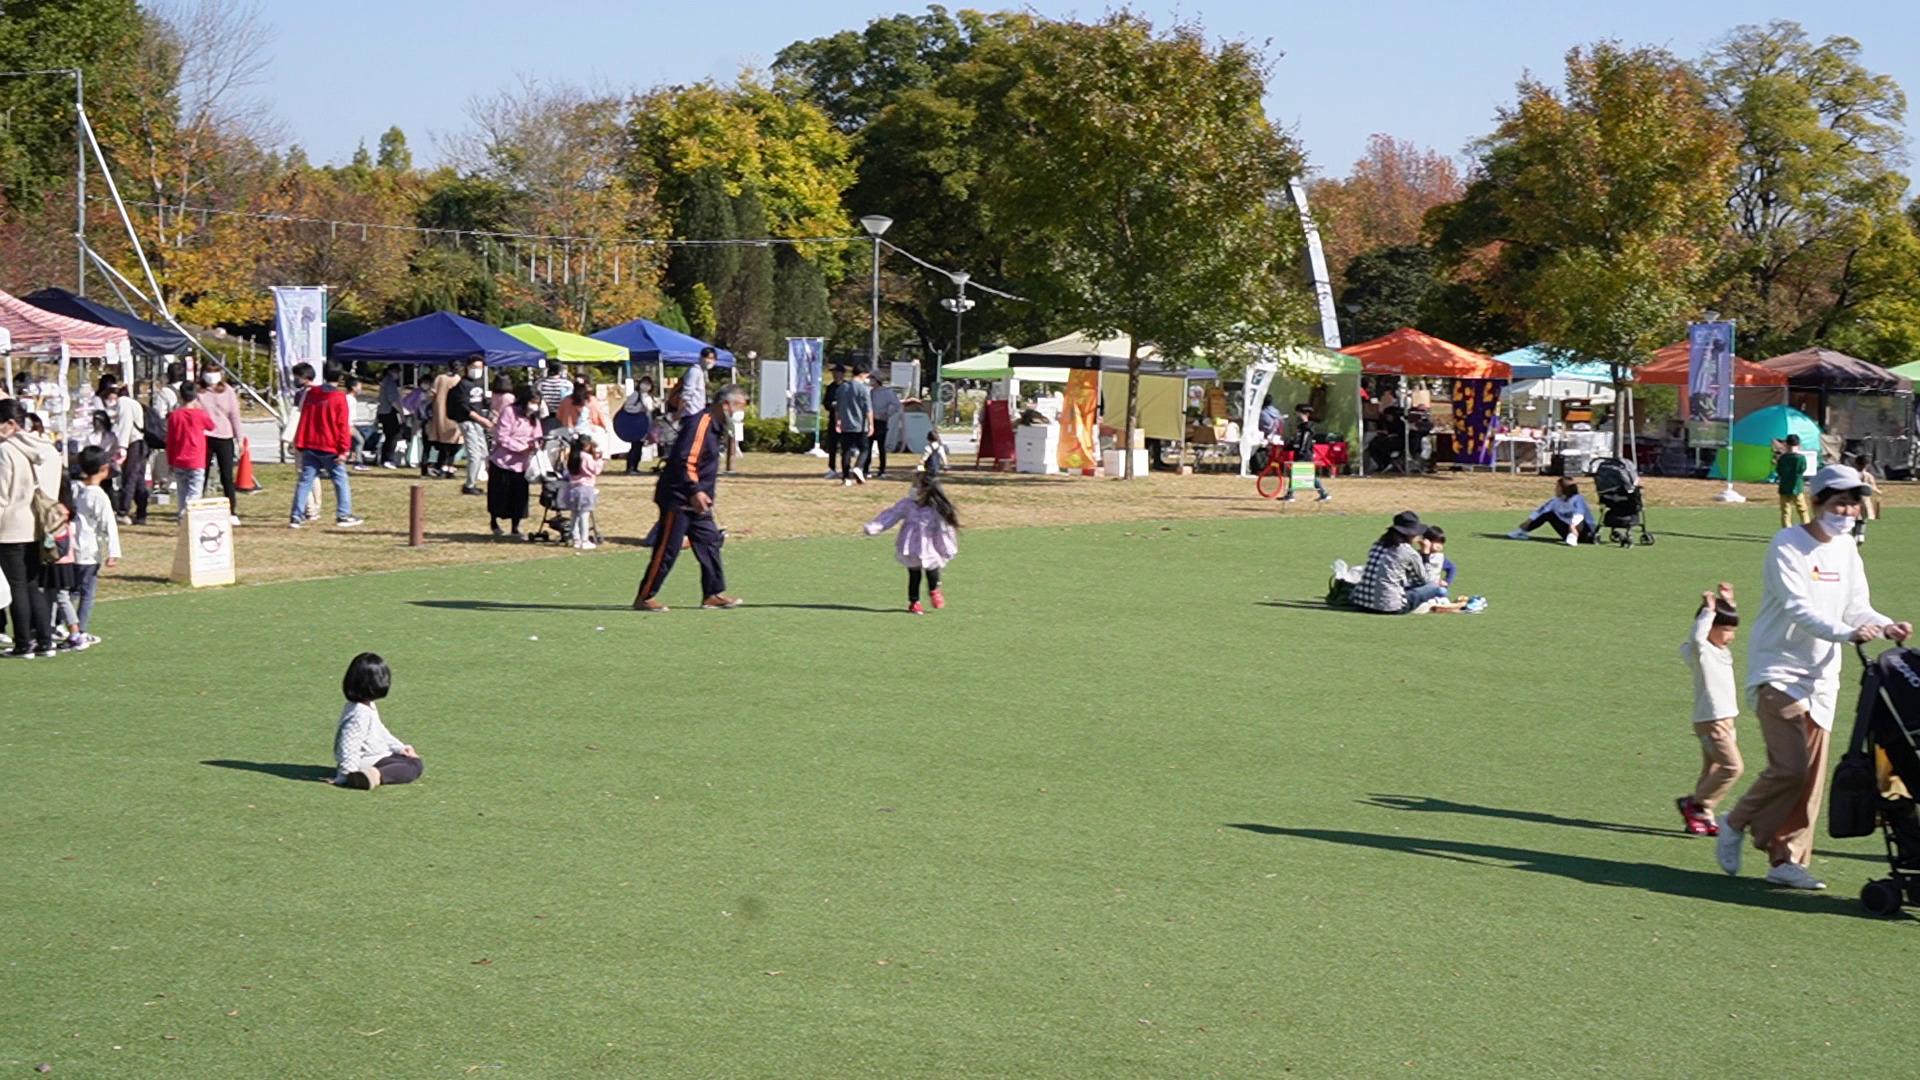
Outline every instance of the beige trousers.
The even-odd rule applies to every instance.
[[[1793,862],[1803,866],[1809,865],[1827,768],[1829,733],[1812,720],[1806,704],[1769,685],[1760,688],[1756,697],[1756,710],[1767,753],[1766,768],[1728,816],[1730,827],[1748,832],[1755,847],[1768,853],[1773,863]]]
[[[1718,805],[1731,789],[1743,771],[1743,762],[1737,746],[1734,722],[1731,718],[1693,724],[1701,745],[1702,755],[1702,768],[1692,797],[1695,803],[1709,810]]]
[[[1795,495],[1779,495],[1780,522],[1783,528],[1795,524],[1793,517],[1797,513],[1800,523],[1804,524],[1811,521],[1810,503],[1805,492]]]

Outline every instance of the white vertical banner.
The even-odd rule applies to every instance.
[[[299,362],[312,363],[318,371],[324,362],[326,353],[326,288],[322,286],[271,287],[275,305],[275,331],[274,348],[278,388],[283,396],[290,392],[292,385],[292,368]]]
[[[1243,386],[1243,404],[1241,412],[1240,471],[1243,477],[1250,475],[1250,460],[1258,446],[1266,441],[1266,436],[1259,431],[1258,417],[1266,397],[1276,377],[1277,365],[1270,361],[1259,361],[1245,370]]]
[[[792,430],[799,431],[798,418],[803,415],[814,417],[816,428],[821,404],[824,351],[824,338],[788,338],[788,372],[791,406]]]

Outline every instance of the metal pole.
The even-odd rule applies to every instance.
[[[870,369],[876,370],[879,363],[880,343],[879,309],[880,299],[880,239],[877,234],[873,239],[872,274],[872,312],[871,343],[869,359]]]
[[[87,142],[84,127],[84,74],[82,69],[73,69],[76,82],[75,98],[76,112],[76,236],[78,241],[77,262],[77,294],[84,298],[87,289],[86,216]]]

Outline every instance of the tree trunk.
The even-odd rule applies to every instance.
[[[1132,435],[1138,424],[1138,392],[1140,376],[1140,359],[1138,338],[1129,335],[1127,396],[1124,431],[1121,436],[1121,450],[1123,457],[1122,476],[1127,479],[1133,479],[1134,458],[1132,452]]]

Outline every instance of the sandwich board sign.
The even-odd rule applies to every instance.
[[[228,585],[236,582],[230,506],[225,499],[209,498],[188,503],[178,526],[172,580],[194,587]]]

